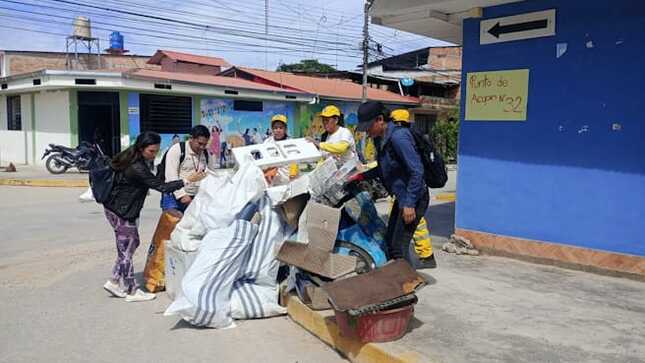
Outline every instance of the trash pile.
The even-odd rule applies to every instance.
[[[242,151],[235,152],[239,168],[234,172],[213,172],[201,183],[199,191],[179,221],[174,214],[163,213],[150,250],[146,270],[146,284],[152,292],[164,287],[173,301],[163,314],[178,316],[194,326],[217,328],[235,327],[235,320],[272,317],[286,313],[286,308],[280,305],[280,294],[292,291],[307,305],[314,310],[335,309],[342,333],[358,337],[364,341],[383,341],[396,339],[404,334],[416,300],[414,293],[426,283],[405,260],[388,261],[384,238],[386,227],[377,212],[371,197],[374,189],[347,182],[358,170],[359,162],[351,161],[339,166],[336,159],[330,158],[318,164],[313,171],[281,185],[268,185],[256,152],[276,153],[275,149],[259,150],[255,148],[246,157]],[[315,157],[309,149],[301,159],[292,155],[279,160],[280,156],[272,154],[271,166],[280,166],[287,162],[311,162]],[[363,330],[382,331],[392,319],[401,322],[396,334],[365,334]],[[163,264],[164,274],[157,273]]]

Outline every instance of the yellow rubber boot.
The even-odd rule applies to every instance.
[[[425,217],[422,217],[419,223],[413,236],[414,244],[415,251],[420,258],[427,258],[433,255],[433,251],[431,241],[430,233]],[[394,199],[390,196],[390,214],[393,206]]]
[[[432,256],[433,252],[430,233],[427,223],[424,217],[422,217],[419,223],[413,236],[415,250],[417,254],[420,258],[427,258]]]

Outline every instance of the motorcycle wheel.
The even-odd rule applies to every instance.
[[[53,154],[47,158],[45,165],[48,171],[53,174],[61,174],[66,172],[68,168],[65,164],[59,161],[60,155],[58,154]]]
[[[357,262],[355,271],[357,274],[361,274],[366,273],[375,269],[375,262],[373,258],[363,249],[349,242],[337,240],[337,246],[340,247],[345,248],[349,250],[349,255],[357,257]]]

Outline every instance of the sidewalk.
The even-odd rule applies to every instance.
[[[63,174],[58,175],[50,174],[44,166],[35,165],[16,165],[17,172],[5,172],[0,168],[0,185],[42,187],[89,187],[87,173],[79,172],[74,168]],[[454,201],[456,198],[456,180],[457,178],[456,165],[448,165],[448,182],[444,188],[432,190],[431,194],[432,200],[445,201]]]
[[[294,303],[289,306],[292,319],[355,362],[610,362],[645,362],[645,292],[645,283],[534,264],[499,257],[483,256],[475,257],[450,255],[440,251],[440,247],[451,232],[451,227],[446,225],[446,216],[454,213],[454,203],[433,204],[428,217],[435,233],[433,240],[438,265],[437,269],[423,271],[430,284],[418,293],[419,300],[407,335],[397,342],[364,345],[338,336],[332,312],[313,312]]]
[[[74,168],[63,174],[58,175],[50,174],[44,166],[36,165],[16,165],[17,172],[8,172],[0,171],[0,185],[24,186],[47,187],[88,187],[88,174],[79,172]]]

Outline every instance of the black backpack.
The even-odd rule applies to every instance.
[[[435,149],[433,144],[428,140],[417,130],[407,126],[396,126],[399,127],[406,127],[411,133],[415,142],[415,147],[419,154],[424,167],[424,179],[427,186],[431,188],[440,188],[444,187],[448,180],[447,171],[444,160],[438,151]]]
[[[161,181],[165,181],[165,175],[166,159],[167,153],[170,149],[169,147],[164,154],[159,165],[157,167],[157,176]],[[179,143],[180,147],[180,165],[185,160],[186,148],[186,143],[183,141]],[[204,153],[206,164],[208,165],[209,160],[209,156],[208,151],[205,150]]]
[[[91,163],[89,167],[89,181],[93,196],[96,202],[102,204],[109,200],[113,188],[114,180],[114,171],[111,165],[111,158],[104,155],[102,155],[95,158]]]

